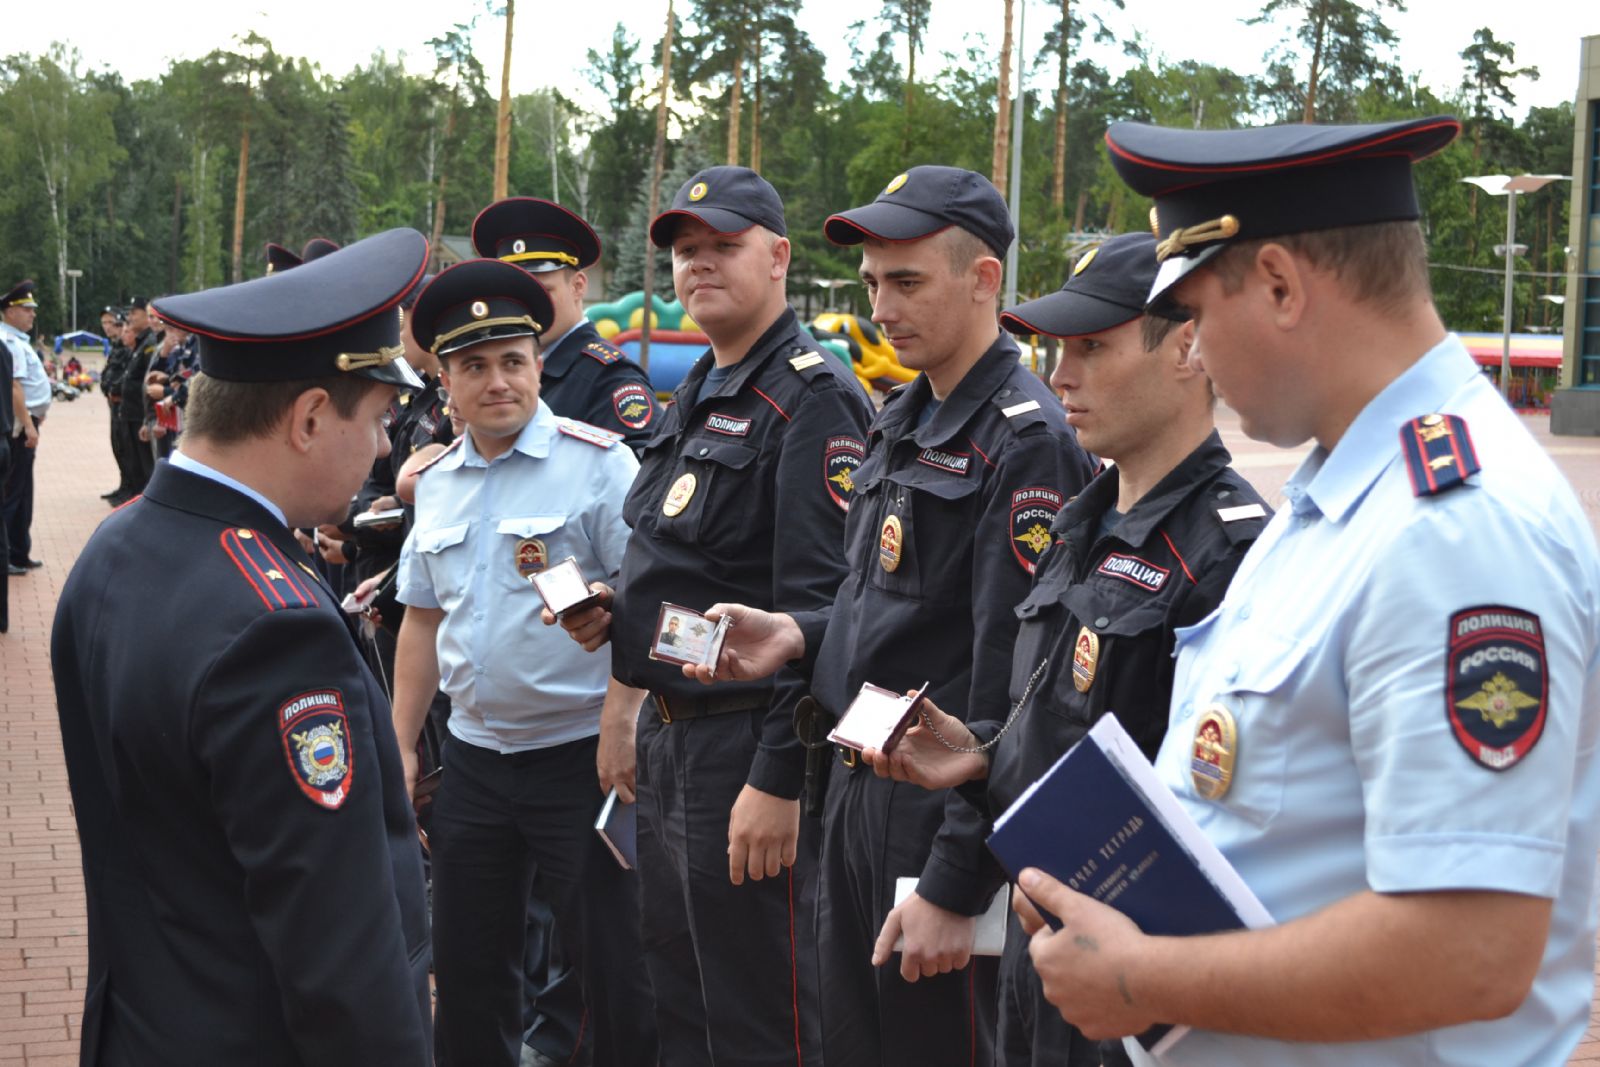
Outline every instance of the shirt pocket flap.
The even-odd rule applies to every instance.
[[[886,479],[898,485],[924,492],[945,500],[957,500],[970,495],[978,489],[979,479],[973,475],[957,475],[929,465],[917,464],[887,472]]]
[[[1108,603],[1105,591],[1084,583],[1069,588],[1063,598],[1072,615],[1101,635],[1130,637],[1164,625],[1168,605],[1165,599],[1150,597],[1139,602],[1139,592],[1130,590],[1133,595],[1125,600],[1118,598],[1116,602]]]
[[[1027,596],[1013,611],[1020,620],[1027,621],[1032,620],[1053,606],[1065,600],[1064,590],[1057,584],[1052,582],[1045,582],[1034,585]]]
[[[686,457],[716,464],[730,469],[741,470],[749,466],[759,454],[759,450],[751,445],[735,441],[700,440],[687,446],[683,452]]]
[[[1302,664],[1311,649],[1310,645],[1293,637],[1259,632],[1248,644],[1249,656],[1237,661],[1237,674],[1230,665],[1225,676],[1227,691],[1260,694],[1272,693],[1284,685]]]
[[[464,541],[471,522],[462,522],[446,526],[416,532],[416,551],[427,553],[437,553]]]
[[[522,538],[535,536],[552,532],[558,529],[566,523],[568,517],[564,514],[547,514],[519,517],[510,517],[499,520],[496,533]]]

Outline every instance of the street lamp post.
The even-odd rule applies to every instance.
[[[1522,175],[1511,177],[1504,175],[1486,175],[1464,178],[1463,182],[1472,184],[1492,195],[1505,195],[1507,199],[1507,226],[1504,250],[1504,280],[1503,335],[1500,388],[1503,397],[1509,398],[1510,370],[1510,339],[1513,308],[1513,261],[1518,251],[1515,241],[1516,221],[1516,199],[1518,195],[1535,192],[1554,181],[1570,180],[1570,176],[1552,175]]]
[[[77,332],[77,280],[83,276],[83,271],[78,269],[69,269],[64,273],[72,280],[71,315],[71,332]]]

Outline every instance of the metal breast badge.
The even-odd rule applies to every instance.
[[[1192,783],[1197,793],[1205,799],[1218,800],[1227,793],[1233,777],[1237,752],[1237,734],[1235,721],[1231,713],[1220,703],[1212,703],[1197,718],[1191,752],[1190,766]]]
[[[668,517],[678,516],[687,506],[695,493],[697,485],[696,476],[692,473],[685,473],[672,485],[663,502],[662,513]]]

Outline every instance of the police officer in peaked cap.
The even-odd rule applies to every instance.
[[[620,350],[603,339],[583,312],[589,279],[586,271],[600,260],[602,243],[582,217],[551,201],[532,197],[512,197],[492,203],[479,214],[472,227],[473,244],[479,255],[516,264],[535,276],[551,297],[556,317],[541,342],[543,365],[541,396],[558,413],[622,434],[637,455],[654,433],[658,404],[646,373]]]
[[[1412,167],[1456,138],[1459,122],[1438,116],[1361,126],[1294,126],[1213,132],[1117,123],[1106,134],[1112,163],[1125,182],[1154,201],[1160,268],[1151,297],[1195,321],[1197,359],[1251,438],[1311,450],[1283,488],[1285,502],[1243,562],[1218,609],[1178,635],[1171,714],[1155,770],[1279,925],[1212,936],[1147,938],[1115,911],[1043,874],[1024,872],[1021,887],[1065,924],[1053,933],[1021,904],[1045,995],[1088,1035],[1133,1035],[1158,1022],[1193,1026],[1164,1062],[1189,1065],[1498,1064],[1562,1067],[1590,1026],[1595,944],[1600,664],[1600,555],[1583,509],[1556,467],[1441,320],[1433,303]]]
[[[366,666],[339,599],[317,579],[289,530],[337,520],[386,442],[380,419],[397,386],[418,384],[401,356],[397,303],[424,271],[427,241],[413,230],[391,230],[284,274],[157,302],[156,313],[199,338],[201,373],[193,379],[182,448],[158,464],[145,495],[109,517],[92,536],[63,587],[52,636],[56,694],[87,889],[90,952],[80,1053],[83,1064],[427,1064],[431,1062],[428,928],[415,826],[385,694]]]

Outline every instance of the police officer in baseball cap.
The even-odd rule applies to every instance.
[[[82,1042],[84,1063],[431,1063],[428,925],[415,828],[386,696],[368,668],[338,599],[309,566],[290,529],[338,521],[373,462],[387,447],[380,420],[396,386],[413,380],[400,356],[398,303],[424,271],[428,242],[413,230],[391,230],[284,274],[155,302],[162,318],[199,337],[201,372],[193,381],[182,448],[157,466],[145,495],[108,517],[85,546],[61,594],[52,640],[57,702],[87,881],[90,951]]]
[[[671,250],[676,293],[712,343],[679,386],[644,457],[624,512],[633,530],[611,608],[563,617],[562,624],[589,648],[610,639],[614,677],[654,695],[640,720],[637,739],[641,888],[645,902],[645,958],[657,999],[663,1062],[753,1063],[819,1063],[814,941],[791,934],[810,929],[815,873],[815,820],[802,821],[798,799],[805,773],[805,754],[769,679],[706,689],[650,654],[663,601],[703,609],[719,601],[814,613],[831,601],[846,573],[839,555],[852,474],[862,457],[870,408],[860,384],[838,359],[821,351],[788,305],[785,286],[791,253],[781,200],[772,185],[749,168],[716,166],[693,175],[649,229],[654,244]]]
[[[653,434],[658,404],[646,373],[617,347],[604,340],[584,313],[589,269],[601,259],[602,242],[584,219],[553,201],[531,197],[512,197],[492,203],[479,214],[472,227],[472,240],[479,255],[512,263],[533,274],[551,297],[555,316],[541,341],[543,371],[540,386],[541,399],[561,414],[622,434],[637,455]]]

